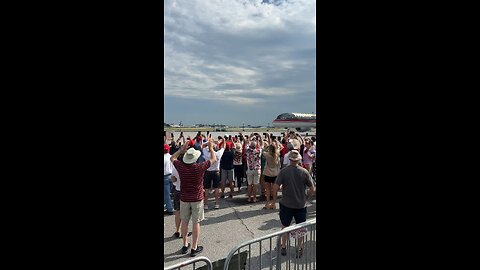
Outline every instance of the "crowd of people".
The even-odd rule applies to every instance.
[[[204,211],[211,206],[208,202],[209,194],[213,193],[214,199],[213,209],[220,209],[220,199],[233,198],[234,194],[242,192],[242,185],[246,182],[247,203],[253,203],[265,198],[263,209],[277,209],[277,193],[282,190],[282,198],[279,202],[279,211],[282,228],[289,226],[294,217],[297,224],[306,221],[306,207],[307,197],[315,195],[315,180],[316,138],[303,136],[293,131],[277,136],[267,133],[261,135],[257,133],[219,136],[213,139],[211,133],[204,134],[200,132],[193,138],[183,136],[183,131],[176,140],[172,132],[169,137],[164,133],[164,204],[165,210],[164,215],[175,215],[175,223],[176,231],[173,236],[183,239],[182,253],[187,254],[190,247],[192,257],[204,250],[198,243],[200,232],[200,223],[204,218]],[[193,225],[192,232],[188,233],[188,226],[190,219]],[[285,244],[282,240],[282,255],[286,255]],[[192,235],[191,247],[187,238]],[[297,252],[297,256],[301,256],[301,246]],[[173,204],[171,199],[173,195]]]

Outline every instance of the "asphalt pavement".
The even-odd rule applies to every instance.
[[[227,195],[224,199],[220,199],[220,209],[213,209],[214,203],[213,194],[209,195],[208,205],[210,210],[205,210],[205,219],[201,223],[201,230],[199,240],[199,245],[203,246],[204,250],[198,256],[204,256],[208,258],[213,262],[223,259],[228,255],[231,250],[243,242],[275,232],[280,231],[281,227],[279,218],[278,199],[277,202],[277,209],[262,209],[265,204],[265,200],[261,199],[255,203],[247,203],[246,187],[242,187],[241,193],[234,193],[233,198],[228,198],[229,187],[225,189]],[[190,255],[190,251],[186,254],[181,254],[180,250],[182,246],[182,238],[174,238],[175,228],[174,215],[166,215],[164,218],[164,267],[168,266],[191,259]],[[316,218],[316,205],[309,202],[307,206],[307,220]],[[191,231],[192,225],[190,221],[189,226],[189,231]],[[278,196],[281,198],[281,191]],[[191,243],[191,236],[188,241]]]

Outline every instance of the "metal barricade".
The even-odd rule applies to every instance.
[[[223,270],[258,269],[289,269],[303,269],[316,269],[316,219],[312,219],[305,222],[286,227],[282,230],[267,235],[262,237],[247,241],[239,245],[230,252],[226,258]],[[284,257],[281,252],[280,240],[282,235],[288,236],[285,243],[287,253]],[[299,246],[302,246],[302,251],[298,252]],[[230,265],[232,260],[237,261]],[[292,237],[295,240],[291,241]],[[263,242],[266,242],[263,246]]]
[[[206,265],[201,267],[202,269],[209,270],[213,270],[212,263],[208,258],[201,256],[199,257],[192,259],[170,266],[164,268],[164,270],[169,270],[180,269],[183,267],[190,265],[192,265],[192,270],[199,269],[197,268],[196,267],[196,263],[200,261],[202,261],[206,263]]]

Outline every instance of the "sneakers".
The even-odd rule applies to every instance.
[[[191,251],[191,255],[189,256],[194,257],[195,257],[195,256],[203,251],[203,246],[197,246],[197,248],[195,251],[192,247]]]
[[[178,238],[182,238],[182,237],[179,232],[175,232],[174,235],[174,237]],[[188,232],[187,237],[191,236],[192,234],[192,232]]]
[[[219,205],[217,203],[214,207],[214,209],[219,209]]]
[[[190,244],[189,242],[187,247],[183,246],[181,250],[182,255],[183,254],[187,254],[189,247],[190,249]],[[193,252],[193,249],[192,250]]]

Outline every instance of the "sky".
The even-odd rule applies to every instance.
[[[164,122],[178,124],[181,120],[184,125],[201,124],[223,124],[231,126],[251,125],[267,126],[282,112],[298,112],[309,113],[316,112],[316,0],[164,0]]]

